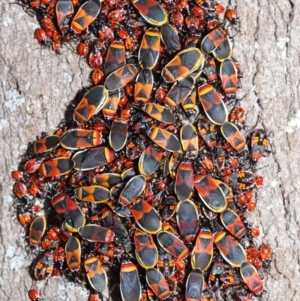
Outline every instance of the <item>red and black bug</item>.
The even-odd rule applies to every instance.
[[[65,246],[65,248],[66,262],[68,267],[71,271],[79,269],[81,264],[81,245],[80,241],[77,237],[73,236],[71,236],[68,240]]]
[[[190,273],[187,279],[186,284],[185,296],[185,300],[188,301],[200,300],[202,293],[204,285],[204,278],[201,271],[198,269],[193,269]]]
[[[153,69],[155,66],[158,60],[159,56],[160,45],[160,41],[161,35],[158,29],[154,28],[149,28],[151,29],[146,30],[142,40],[141,43],[138,55],[139,63],[140,64],[142,68],[146,68]]]
[[[109,200],[110,196],[110,191],[105,187],[98,185],[94,185],[92,186],[82,186],[76,189],[76,196],[80,201],[95,203],[95,204],[104,203]]]
[[[238,241],[231,236],[227,235],[225,231],[221,231],[216,234],[214,238],[214,242],[215,244],[222,256],[231,266],[236,267],[240,267],[243,261],[245,260],[246,256],[245,251],[242,246],[238,243]]]
[[[99,292],[103,292],[107,286],[108,285],[108,281],[105,269],[104,269],[99,258],[95,256],[91,256],[93,257],[86,258],[84,261],[84,266],[87,276],[88,280],[90,284],[93,289]]]
[[[254,162],[256,162],[264,156],[268,155],[269,153],[269,149],[268,151],[269,146],[269,142],[268,141],[266,132],[262,129],[258,129],[254,131],[251,138],[251,157]]]
[[[107,228],[94,224],[87,224],[87,225],[80,227],[79,226],[78,232],[84,239],[90,242],[97,242],[108,243],[114,241],[115,233],[111,230]]]
[[[195,246],[192,252],[191,257],[191,264],[193,269],[199,269],[202,273],[208,269],[212,261],[213,255],[213,241],[214,243],[213,235],[210,230],[206,229],[201,229],[196,239]]]
[[[40,245],[41,241],[42,238],[45,232],[47,224],[45,216],[38,216],[33,219],[30,225],[29,232],[29,242],[31,245],[36,247]]]
[[[185,199],[187,200],[181,201],[179,202],[176,209],[177,217],[177,223],[179,230],[184,242],[187,243],[193,242],[199,230],[199,222],[198,211],[196,206],[192,201]]]
[[[123,301],[139,301],[141,297],[141,290],[142,290],[140,281],[137,268],[132,262],[123,262],[121,266],[120,273],[120,288],[121,296]]]
[[[146,270],[146,280],[149,286],[157,297],[161,300],[166,298],[170,296],[170,291],[169,286],[166,280],[160,271],[156,269],[152,268]]]
[[[95,20],[100,11],[101,5],[101,1],[99,0],[90,0],[86,2],[81,6],[72,20],[71,24],[71,28],[74,32],[78,34],[87,29],[90,24]]]
[[[186,257],[190,254],[189,250],[179,238],[173,234],[167,231],[160,231],[157,235],[157,239],[159,244],[165,251],[169,253],[176,258],[181,259],[187,258]]]
[[[158,258],[158,251],[154,241],[151,234],[146,233],[140,230],[136,229],[134,233],[134,238],[135,248],[136,258],[139,263],[143,268],[147,269],[152,268],[157,264]]]
[[[240,269],[241,275],[244,281],[251,292],[256,295],[260,296],[264,291],[264,289],[263,282],[256,269],[256,268],[249,263],[245,261],[244,260],[241,264]]]
[[[145,20],[147,22],[152,25],[156,26],[160,26],[167,22],[168,18],[166,11],[164,10],[156,0],[131,0],[132,5],[138,10],[141,15]]]
[[[181,162],[177,169],[174,188],[174,191],[178,199],[178,200],[183,201],[190,198],[191,195],[193,191],[194,184],[193,167],[191,163],[189,162]]]
[[[231,146],[232,148],[238,152],[240,152],[244,150],[246,146],[246,140],[237,127],[233,124],[229,122],[224,122],[221,127],[221,131],[224,137]]]
[[[210,121],[218,125],[224,124],[228,117],[228,113],[225,105],[221,97],[221,96],[212,85],[205,83],[198,88],[198,93],[199,99],[206,114]]]
[[[57,24],[62,34],[64,35],[68,32],[70,24],[70,22],[73,16],[74,12],[74,8],[71,0],[58,0],[56,6],[56,14]]]
[[[46,251],[37,262],[34,268],[34,275],[35,279],[40,280],[47,280],[52,274],[54,266],[54,259],[53,252],[49,251]]]

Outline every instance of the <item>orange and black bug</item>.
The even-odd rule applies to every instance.
[[[159,244],[165,251],[169,253],[176,258],[180,259],[184,259],[190,254],[189,250],[185,245],[178,237],[171,233],[167,231],[160,231],[157,235],[157,239]]]
[[[254,131],[251,138],[251,155],[252,161],[256,162],[264,156],[268,154],[269,153],[268,146],[269,148],[269,143],[268,141],[266,132],[262,129],[258,129]]]
[[[15,182],[13,187],[13,191],[17,198],[20,199],[29,195],[29,193],[25,184],[19,181],[17,182]]]
[[[90,0],[86,2],[79,8],[71,23],[71,28],[74,32],[78,34],[85,30],[94,21],[98,15],[100,11],[101,4],[101,0]]]
[[[194,110],[196,108],[197,104],[197,94],[196,89],[193,89],[189,96],[182,102],[182,106],[185,111]]]
[[[229,235],[227,235],[225,231],[220,231],[215,234],[214,238],[214,242],[215,244],[222,256],[231,266],[236,267],[240,267],[242,263],[242,262],[246,260],[246,255],[245,251],[241,245],[240,245],[236,239]]]
[[[221,63],[220,70],[220,75],[223,89],[227,97],[232,98],[234,98],[238,87],[238,83],[237,70],[234,63],[231,59],[226,59]]]
[[[87,276],[88,280],[90,284],[93,289],[99,292],[103,292],[106,288],[108,284],[108,282],[106,272],[101,263],[100,259],[95,256],[91,256],[93,257],[86,258],[84,261],[84,266]]]
[[[198,88],[198,93],[199,99],[206,114],[210,121],[218,125],[222,124],[226,121],[228,117],[228,113],[225,105],[221,97],[221,96],[212,85],[205,83]]]
[[[224,194],[217,182],[214,181],[214,179],[208,176],[204,175],[196,175],[194,179],[194,185],[199,195],[199,196],[203,202],[208,208],[214,212],[220,213],[220,212],[224,211],[227,205],[226,199]]]
[[[244,108],[240,107],[235,107],[231,112],[229,116],[229,121],[234,124],[240,128],[242,128],[245,121],[246,116],[246,112]]]
[[[191,255],[191,264],[193,269],[199,269],[203,273],[208,269],[212,261],[213,255],[213,240],[214,242],[213,236],[210,230],[206,229],[201,229],[196,239],[195,247],[194,248]]]
[[[203,71],[203,72],[206,76],[209,82],[214,83],[218,80],[216,65],[214,58],[209,60],[208,59],[204,66]]]
[[[224,122],[221,127],[221,133],[222,133],[224,137],[231,146],[232,148],[238,152],[240,152],[244,150],[246,146],[246,140],[237,127],[233,124],[229,122]]]
[[[139,175],[132,177],[126,184],[120,195],[118,200],[122,205],[127,206],[131,205],[134,200],[143,192],[146,186],[146,180],[144,176],[142,175]]]
[[[177,137],[173,134],[163,129],[157,127],[153,128],[148,135],[151,140],[159,146],[164,149],[170,152],[176,152],[180,150],[180,143]]]
[[[188,200],[184,200],[179,202],[176,209],[177,215],[177,223],[179,230],[180,233],[183,238],[183,241],[186,243],[193,242],[199,230],[199,222],[198,211],[196,206],[193,201]]]
[[[67,211],[66,206],[66,199],[70,197],[65,194],[66,193],[60,192],[51,199],[51,205],[58,215],[65,215]]]
[[[102,143],[102,136],[99,131],[91,130],[77,129],[73,129],[65,132],[62,137],[60,141],[60,145],[64,148],[73,150],[90,148],[98,145]]]
[[[110,196],[110,191],[106,188],[102,186],[82,186],[77,188],[76,191],[76,197],[80,200],[86,202],[91,202],[96,204],[103,203],[104,203],[109,200]]]
[[[56,14],[57,24],[60,30],[63,35],[66,34],[69,28],[69,24],[71,19],[73,16],[74,12],[74,8],[71,0],[58,0],[56,6]]]
[[[163,221],[167,221],[171,219],[175,213],[177,202],[176,198],[173,196],[165,196],[167,197],[163,198],[159,208],[160,210],[160,215]]]
[[[155,103],[150,103],[143,106],[142,105],[142,110],[151,117],[161,122],[166,124],[170,124],[174,122],[175,120],[175,118],[171,110],[166,107],[163,106]]]
[[[153,75],[152,71],[148,68],[144,68],[138,75],[135,82],[134,91],[134,99],[135,103],[147,103],[150,98],[153,86]]]
[[[185,299],[187,301],[195,301],[200,300],[204,286],[204,278],[201,271],[198,269],[193,269],[190,273],[188,277],[186,282]]]
[[[111,73],[109,74],[104,83],[104,86],[108,91],[112,91],[120,89],[126,85],[128,83],[134,79],[138,72],[138,71],[134,64],[127,64],[117,69]]]
[[[157,212],[149,203],[144,200],[140,199],[138,199],[129,209],[135,220],[135,221],[143,231],[144,231],[151,234],[156,234],[159,230],[160,232],[162,224]]]
[[[123,262],[121,266],[120,273],[120,288],[121,296],[123,301],[139,301],[141,297],[141,284],[140,282],[138,270],[136,266],[131,262]]]
[[[72,271],[77,270],[80,268],[81,262],[81,246],[80,242],[78,238],[74,236],[71,236],[68,240],[65,246],[66,261],[68,268]]]
[[[77,51],[79,55],[83,57],[87,56],[90,50],[90,46],[88,42],[82,41],[84,42],[80,42],[77,48]]]
[[[46,251],[37,262],[34,268],[34,275],[35,279],[40,280],[47,280],[52,274],[54,266],[54,259],[53,252],[51,251]]]
[[[249,263],[245,261],[241,263],[240,272],[243,279],[250,291],[255,295],[261,295],[264,291],[264,289],[263,282],[256,269],[256,268]]]
[[[221,221],[224,226],[231,234],[237,238],[241,238],[245,234],[247,230],[245,226],[238,215],[233,211],[231,210],[227,209],[223,211],[220,216]]]
[[[36,216],[32,221],[30,225],[29,232],[29,236],[28,238],[31,245],[36,247],[40,245],[41,241],[42,238],[45,232],[47,223],[46,220],[45,216]]]
[[[213,148],[216,147],[217,143],[217,134],[218,132],[216,126],[207,119],[205,118],[203,118],[199,120],[198,127],[199,133],[202,138],[209,148]]]
[[[121,150],[125,147],[128,135],[128,133],[129,121],[122,118],[114,118],[113,122],[112,122],[110,131],[109,136],[109,143],[113,150],[117,152]]]
[[[91,50],[89,54],[88,60],[88,64],[92,70],[97,70],[100,68],[101,68],[103,60],[102,55],[100,50],[101,50],[98,44],[99,39],[98,41],[97,39]]]
[[[198,138],[197,132],[194,126],[188,123],[187,123],[182,126],[182,127],[180,131],[180,139],[185,156],[189,158],[194,158],[198,156],[199,149]]]
[[[166,12],[160,5],[156,0],[131,0],[132,5],[136,8],[144,19],[150,24],[156,26],[160,26],[167,22],[168,20],[168,16]]]
[[[192,163],[188,162],[181,162],[177,169],[174,188],[175,193],[179,201],[183,201],[191,197],[191,195],[193,191],[194,184],[193,169]]]
[[[144,232],[140,230],[136,229],[134,233],[134,238],[135,250],[136,258],[138,262],[143,268],[147,269],[152,268],[157,264],[158,258],[158,251],[154,241],[153,240],[152,235]]]
[[[18,210],[18,219],[22,226],[26,227],[30,224],[32,220],[31,215],[29,212],[25,211],[24,210],[22,207],[19,207]]]
[[[59,140],[59,136],[55,135],[49,135],[33,142],[33,152],[36,154],[38,154],[49,151],[56,147],[58,144]]]
[[[159,270],[152,268],[146,270],[146,280],[149,286],[154,293],[159,299],[160,300],[162,300],[170,296],[170,291],[168,283],[161,272]]]
[[[157,263],[157,266],[160,271],[164,276],[165,277],[169,278],[171,276],[175,273],[175,261],[172,256],[168,253],[165,252],[160,254],[159,259]]]
[[[223,30],[219,27],[218,27],[207,34],[203,39],[201,43],[201,49],[203,53],[210,53],[216,49],[224,40],[226,37],[226,36]]]
[[[146,68],[153,69],[157,63],[159,57],[160,43],[161,34],[157,28],[151,28],[147,30],[146,30],[142,39],[139,51],[138,56],[139,63],[142,68]]]
[[[104,117],[109,118],[109,119],[115,116],[118,108],[119,103],[121,98],[121,94],[120,90],[116,90],[116,91],[109,92],[109,95],[105,105],[104,106],[102,110]]]
[[[163,24],[161,28],[161,38],[165,46],[168,51],[173,52],[181,50],[181,45],[178,34],[177,30],[173,26],[168,23],[164,24]]]
[[[66,210],[65,219],[65,225],[66,229],[72,232],[77,232],[79,227],[82,227],[85,223],[85,217],[82,211],[75,201],[71,198],[69,197],[64,198]]]
[[[113,186],[122,182],[122,179],[120,174],[114,173],[102,173],[100,174],[96,174],[92,179],[92,184],[96,185],[100,185],[107,188],[113,187]]]
[[[173,85],[167,94],[165,98],[165,102],[172,108],[174,108],[184,102],[193,89],[194,88],[195,80],[192,76],[188,76],[184,78],[173,84]]]
[[[163,158],[164,158],[166,153],[156,146],[150,144],[146,149],[140,156],[138,165],[139,171],[142,175],[149,176],[155,172],[160,165]]]
[[[86,240],[90,242],[96,242],[109,243],[113,241],[115,236],[115,233],[111,230],[107,228],[98,225],[92,224],[88,224],[84,226],[83,226],[78,229],[78,233]]]
[[[256,183],[256,174],[255,174],[251,171],[244,171],[242,170],[235,173],[233,173],[227,176],[224,176],[224,182],[230,187],[234,190],[245,190],[250,189],[254,187]]]
[[[124,43],[121,41],[113,41],[108,48],[105,61],[103,65],[103,70],[105,75],[109,75],[112,72],[116,70],[125,64],[125,60],[126,52]]]
[[[75,169],[81,171],[85,171],[97,168],[98,167],[106,165],[113,161],[115,156],[113,150],[107,147],[100,147],[85,151],[87,150],[80,151],[76,153],[75,154],[72,159],[74,160],[75,164]]]
[[[179,52],[162,70],[162,75],[166,82],[171,83],[176,82],[174,81],[180,80],[187,76],[194,71],[203,64],[204,57],[200,50],[194,47],[190,47]]]
[[[108,99],[108,93],[104,88],[104,87],[100,85],[101,86],[96,86],[89,90],[83,97],[79,103],[76,107],[74,111],[73,119],[78,122],[80,123],[88,121],[91,117],[97,113],[103,108],[106,103]]]
[[[220,62],[222,62],[227,59],[230,59],[232,55],[232,44],[230,41],[229,37],[227,36],[218,46],[213,52],[214,57]]]
[[[64,158],[57,158],[52,160],[44,161],[40,166],[40,171],[43,177],[55,177],[63,175],[69,173],[74,167],[75,163],[73,160]]]

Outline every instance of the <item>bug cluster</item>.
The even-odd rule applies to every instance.
[[[77,43],[79,55],[88,57],[88,64],[93,69],[92,80],[94,84],[75,104],[72,120],[64,121],[53,134],[45,134],[31,144],[19,168],[13,174],[19,222],[28,230],[28,242],[40,253],[30,268],[36,281],[64,275],[91,288],[90,300],[121,300],[125,301],[180,300],[194,301],[231,300],[251,300],[252,296],[261,296],[264,292],[262,269],[268,269],[272,260],[272,250],[266,243],[257,248],[254,239],[260,232],[246,221],[247,213],[256,209],[253,193],[264,180],[255,173],[255,163],[269,152],[267,135],[263,129],[254,130],[246,138],[244,134],[245,109],[237,105],[236,94],[242,73],[239,65],[232,56],[232,38],[239,28],[239,20],[234,9],[211,0],[180,1],[132,0],[81,1],[22,0],[23,4],[32,7],[37,14],[41,27],[34,32],[39,41],[60,51],[62,44]],[[31,289],[29,296],[32,300],[39,300],[38,292]]]

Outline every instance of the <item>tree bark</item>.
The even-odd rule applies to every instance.
[[[234,37],[234,50],[233,55],[241,65],[243,72],[242,87],[237,94],[241,105],[248,110],[246,133],[255,126],[264,128],[268,132],[272,153],[260,161],[257,167],[257,173],[264,176],[264,186],[256,191],[257,211],[248,214],[250,221],[261,230],[261,235],[257,240],[258,246],[263,242],[269,243],[274,251],[274,261],[269,275],[265,275],[265,285],[268,293],[261,298],[265,300],[300,300],[299,250],[300,194],[299,170],[300,166],[300,134],[299,82],[300,34],[300,9],[296,1],[256,0],[237,0],[230,3],[237,8],[241,23],[241,32]],[[63,46],[61,56],[40,45],[34,38],[34,30],[38,25],[36,19],[25,12],[23,8],[14,1],[4,0],[0,5],[0,67],[1,73],[0,104],[0,151],[2,155],[0,162],[0,231],[0,300],[28,300],[27,291],[36,285],[41,292],[41,297],[47,300],[87,300],[88,292],[82,285],[71,283],[63,278],[53,279],[35,284],[29,275],[29,267],[34,255],[27,245],[25,232],[17,220],[12,185],[11,171],[17,169],[20,158],[24,153],[28,143],[34,141],[41,132],[52,133],[63,118],[68,105],[81,89],[90,85],[88,81],[90,70],[85,61],[78,56],[72,46]]]

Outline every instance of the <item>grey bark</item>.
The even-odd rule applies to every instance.
[[[240,63],[244,72],[241,88],[238,95],[241,100],[240,104],[247,109],[247,130],[257,124],[269,133],[272,153],[269,157],[260,161],[257,173],[264,175],[264,186],[256,191],[258,206],[257,211],[248,214],[249,220],[262,231],[257,243],[268,242],[274,250],[274,263],[269,275],[265,276],[265,283],[268,293],[262,300],[300,300],[299,248],[300,196],[299,171],[300,163],[300,110],[299,106],[300,10],[298,1],[255,0],[249,1],[232,1],[233,6],[238,2],[237,10],[241,20],[241,32],[235,37],[234,56]],[[0,5],[0,77],[1,81],[0,96],[0,154],[0,199],[0,300],[28,300],[27,290],[36,286],[41,290],[41,296],[47,300],[87,300],[88,292],[81,285],[68,282],[62,278],[52,279],[46,282],[34,283],[27,272],[34,255],[28,249],[24,230],[17,221],[12,192],[13,182],[10,175],[11,171],[17,168],[21,155],[25,152],[28,143],[34,140],[43,131],[51,133],[63,118],[66,107],[81,88],[88,86],[88,77],[90,70],[85,62],[77,56],[71,46],[64,46],[61,56],[40,46],[33,36],[34,30],[38,25],[35,19],[24,12],[23,8],[12,1],[5,0]]]

